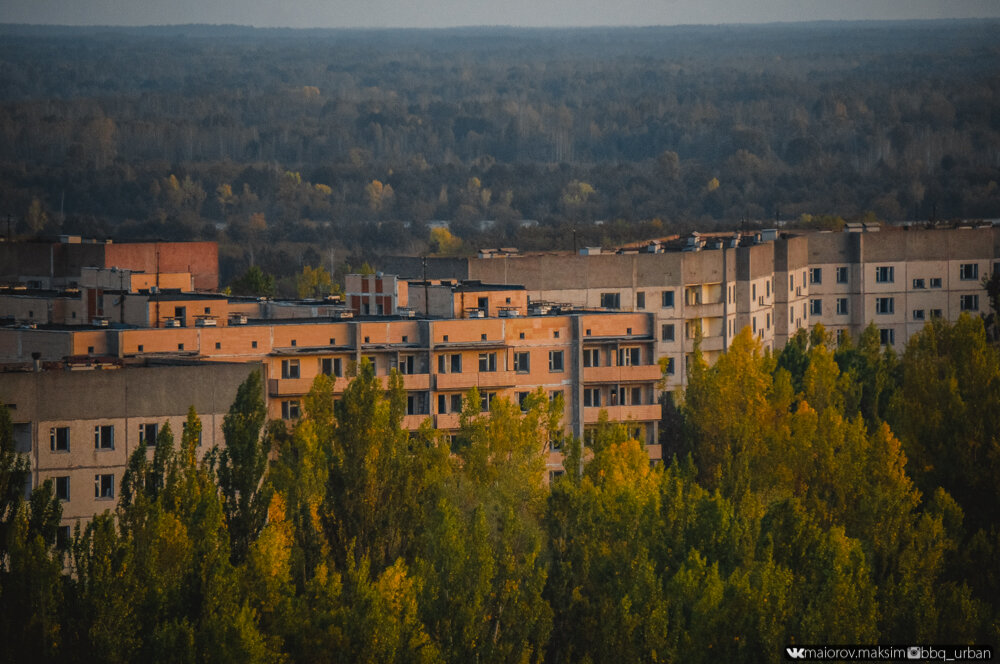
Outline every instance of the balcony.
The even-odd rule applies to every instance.
[[[724,341],[722,335],[706,336],[702,338],[701,346],[701,350],[706,351],[720,351],[724,349]]]
[[[401,425],[402,429],[413,431],[419,429],[425,420],[431,419],[432,416],[428,414],[420,414],[418,415],[405,415],[402,420]]]
[[[268,379],[268,395],[272,397],[295,396],[303,395],[308,393],[312,386],[313,380],[308,378],[299,378],[295,379]]]
[[[516,373],[511,371],[481,372],[472,371],[465,373],[436,374],[435,385],[437,390],[467,390],[473,387],[488,388],[508,387],[516,384]]]
[[[662,460],[662,445],[658,444],[648,444],[644,446],[649,456],[649,460]]]
[[[584,367],[583,372],[583,379],[585,383],[608,383],[654,381],[658,380],[663,376],[659,365],[639,365],[634,366],[592,367]]]
[[[685,318],[704,318],[719,317],[724,315],[725,302],[719,302],[696,304],[685,304],[684,313]]]
[[[430,389],[430,374],[402,374],[404,390],[413,391],[424,391]],[[389,376],[382,376],[378,378],[384,389],[388,389],[389,383]]]
[[[439,414],[434,416],[434,424],[435,428],[443,430],[458,429],[460,425],[460,413],[450,413],[448,414]]]
[[[659,420],[661,416],[661,408],[659,404],[652,404],[648,405],[622,406],[611,406],[602,408],[590,407],[584,408],[584,424],[596,424],[599,420],[601,410],[607,411],[609,420],[613,422],[640,421],[650,421]]]

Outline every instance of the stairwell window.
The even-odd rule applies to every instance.
[[[114,474],[95,474],[95,499],[104,500],[114,500]]]
[[[960,311],[979,311],[979,296],[975,294],[971,295],[962,295],[960,298]]]
[[[876,269],[876,283],[894,283],[894,266],[878,266]]]
[[[972,280],[979,280],[979,265],[976,263],[969,263],[967,264],[961,264],[960,269],[960,279],[965,281]]]
[[[94,427],[94,433],[95,449],[102,450],[114,450],[114,425],[98,425]]]
[[[50,429],[50,450],[54,452],[70,452],[70,431],[69,427],[54,427]]]

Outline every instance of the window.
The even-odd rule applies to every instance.
[[[137,350],[137,352],[141,353],[144,352],[144,346],[143,344],[139,344]]]
[[[291,341],[291,345],[292,347],[296,347],[297,345],[297,341],[296,339],[292,339]]]
[[[663,308],[672,308],[675,306],[674,301],[674,291],[672,290],[662,291],[662,300],[661,298]]]
[[[844,284],[848,283],[848,267],[836,267],[836,282],[839,284]]]
[[[888,297],[883,298],[876,298],[876,313],[881,315],[894,314],[894,298]]]
[[[178,343],[178,349],[179,351],[183,351],[184,349],[184,344],[182,343]]]
[[[478,368],[479,372],[493,372],[497,371],[497,357],[496,353],[480,353],[478,357]]]
[[[437,411],[439,414],[443,414],[447,413],[447,396],[443,394],[439,394],[438,397]]]
[[[68,549],[71,542],[71,529],[69,525],[62,526],[59,526],[56,532],[56,545],[57,549],[64,551]]]
[[[664,341],[671,341],[671,342],[675,340],[675,328],[674,324],[663,324],[661,327],[661,340]]]
[[[822,299],[810,299],[810,307],[809,311],[810,315],[822,315]]]
[[[836,315],[848,315],[848,298],[837,298],[836,303]]]
[[[139,424],[139,445],[153,446],[156,444],[158,432],[158,425],[155,423]]]
[[[640,405],[643,403],[642,394],[642,387],[634,387],[630,389],[629,402],[630,405]]]
[[[69,427],[54,427],[50,429],[50,450],[56,452],[70,452],[70,431]]]
[[[971,295],[960,295],[960,311],[979,311],[979,304],[978,295],[973,294]]]
[[[771,326],[771,313],[767,313],[766,316],[766,329],[770,330]]]
[[[59,476],[54,478],[55,496],[58,500],[68,502],[70,499],[70,476]]]
[[[925,311],[922,309],[916,309],[912,311],[913,320],[921,320],[919,321],[925,320]]]
[[[114,425],[98,425],[94,427],[95,449],[114,449]]]
[[[558,330],[554,330],[553,333],[553,338],[560,338],[560,331]]]
[[[416,357],[413,355],[403,355],[399,357],[399,363],[398,368],[401,374],[407,375],[411,375],[415,373],[416,365]]]
[[[481,412],[488,412],[490,409],[492,401],[496,398],[496,392],[483,392],[480,396],[480,406]]]
[[[530,370],[530,352],[516,352],[514,356],[514,368],[517,373],[528,373]]]
[[[550,372],[561,372],[564,370],[563,351],[549,351],[548,365]]]
[[[596,348],[583,349],[583,367],[596,367],[600,366],[600,350]]]
[[[600,297],[601,307],[611,309],[620,309],[620,293],[601,293]]]
[[[847,336],[846,330],[842,329],[836,329],[836,341],[838,345],[843,344]]]
[[[215,349],[217,350],[221,349],[221,342],[215,342]]]
[[[320,363],[320,372],[329,376],[341,377],[343,376],[342,363],[342,358],[321,358]]]
[[[960,280],[978,280],[979,276],[979,267],[977,263],[969,263],[960,265]]]
[[[549,398],[550,402],[554,402],[562,396],[562,390],[554,390],[549,392]]]
[[[488,310],[489,304],[488,297],[477,297],[477,308],[484,310]]]
[[[462,400],[463,398],[461,394],[450,394],[450,400],[451,412],[461,412],[462,408]]]
[[[412,393],[407,395],[407,415],[424,415],[428,414],[428,403],[427,394],[423,392],[419,392],[417,393]]]
[[[822,284],[822,268],[811,268],[809,271],[809,284]]]
[[[877,283],[894,283],[894,267],[890,266],[877,266],[875,274]]]
[[[913,285],[913,289],[926,289],[926,284],[925,279],[921,278],[915,278],[912,283]]]
[[[934,289],[938,288],[942,288],[942,278],[938,277],[939,278],[930,278],[930,288]]]
[[[757,321],[756,317],[752,317],[752,332],[755,333],[757,332]]]
[[[461,354],[451,354],[450,357],[450,373],[462,373],[462,358]]]
[[[880,338],[880,345],[894,345],[894,329],[888,328],[883,328],[879,330]]]
[[[771,280],[769,279],[765,282],[766,292],[766,296],[770,298],[771,292]]]
[[[283,379],[298,379],[300,376],[300,362],[297,358],[292,360],[282,360],[281,365],[281,374]]]
[[[666,375],[675,375],[675,357],[668,357],[666,364]]]
[[[281,402],[282,414],[282,418],[288,420],[300,418],[300,404],[299,400],[284,400]]]
[[[645,292],[637,292],[636,295],[636,309],[645,309]]]
[[[584,407],[601,407],[601,396],[599,388],[588,388],[584,390]]]
[[[526,412],[526,401],[530,393],[526,391],[520,391],[516,393],[517,402],[522,412]]]
[[[486,333],[482,333],[481,335],[481,339],[482,341],[486,341],[487,339],[487,335]]]
[[[930,312],[930,317],[933,318],[941,318],[943,314],[941,309],[931,309]]]
[[[255,340],[251,342],[251,348],[253,349],[257,349],[258,347],[258,342]]]
[[[789,277],[789,292],[794,291],[794,274],[790,274]]]
[[[751,299],[752,301],[756,301],[757,297],[756,292],[756,284],[751,284]]]
[[[95,477],[95,499],[111,500],[114,499],[114,474],[97,474]]]
[[[638,347],[620,348],[618,354],[618,362],[619,366],[639,366],[641,363],[641,349]]]

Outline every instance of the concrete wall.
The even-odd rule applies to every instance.
[[[139,424],[169,422],[178,443],[188,408],[193,405],[203,420],[203,442],[199,451],[202,455],[215,445],[224,445],[221,429],[222,419],[234,400],[237,388],[259,364],[242,363],[192,366],[156,366],[95,370],[58,370],[2,374],[0,381],[0,401],[10,405],[12,420],[19,425],[30,425],[32,442],[31,453],[33,487],[49,478],[70,477],[70,499],[63,504],[63,524],[89,519],[95,513],[114,508],[128,458],[139,445]],[[94,497],[95,475],[114,475],[114,500]],[[52,451],[49,432],[60,427],[69,428],[69,451]],[[95,427],[114,426],[113,447],[108,450],[95,446]]]

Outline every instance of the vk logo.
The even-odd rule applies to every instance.
[[[805,657],[805,648],[796,648],[786,647],[786,651],[789,657],[793,659],[800,659]]]

